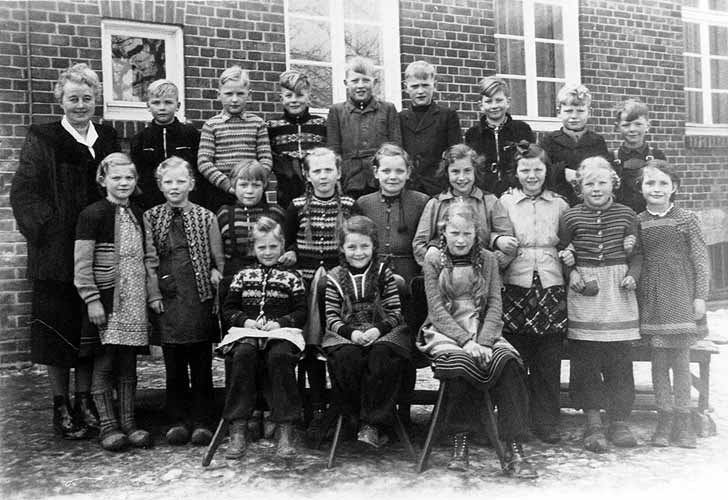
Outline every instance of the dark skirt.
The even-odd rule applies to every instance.
[[[522,361],[514,350],[504,346],[495,346],[493,350],[492,358],[486,369],[481,368],[475,361],[473,357],[461,350],[443,353],[432,360],[432,368],[435,378],[443,380],[455,378],[464,378],[479,390],[487,391],[496,383],[506,364],[509,360],[514,360],[522,367]]]
[[[94,350],[100,345],[98,335],[93,329],[85,328],[82,336],[82,320],[85,315],[85,303],[80,299],[74,284],[49,280],[34,280],[33,285],[32,318],[31,325],[31,359],[34,363],[67,368],[76,366],[80,358],[86,358],[93,355]]]
[[[514,334],[537,336],[552,335],[565,335],[568,319],[567,314],[566,289],[563,285],[552,286],[544,289],[537,272],[534,272],[531,289],[506,284],[502,292],[504,332]]]

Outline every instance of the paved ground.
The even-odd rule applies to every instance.
[[[521,483],[501,476],[492,449],[478,446],[472,452],[473,469],[468,474],[447,472],[443,467],[450,449],[443,445],[436,447],[431,459],[431,469],[419,476],[400,445],[377,451],[366,450],[353,442],[342,445],[338,466],[333,471],[325,468],[325,451],[305,450],[293,461],[276,459],[273,442],[258,441],[241,461],[224,461],[221,452],[207,469],[200,466],[202,449],[189,446],[173,447],[164,444],[160,411],[161,397],[145,397],[139,404],[139,417],[153,433],[156,445],[151,449],[115,454],[102,451],[95,442],[67,442],[54,438],[50,428],[51,414],[44,371],[34,368],[0,372],[0,496],[7,499],[64,498],[112,499],[215,498],[359,498],[379,496],[401,499],[443,496],[506,498],[603,498],[690,498],[724,498],[728,481],[728,352],[713,357],[711,402],[714,409],[711,415],[718,427],[718,436],[700,439],[696,451],[675,448],[657,449],[646,446],[655,422],[655,413],[638,411],[632,419],[642,446],[629,450],[614,450],[598,456],[580,449],[580,415],[571,411],[563,411],[563,444],[549,447],[533,441],[526,448],[543,472],[541,479]],[[140,364],[140,386],[146,389],[163,388],[163,367],[160,361],[145,359]],[[413,441],[422,443],[430,407],[414,407]],[[649,382],[648,366],[637,368],[637,382]],[[724,313],[711,324],[714,328],[726,328],[728,315]],[[216,362],[216,385],[222,385],[222,363]],[[420,384],[432,384],[427,370],[420,370]]]

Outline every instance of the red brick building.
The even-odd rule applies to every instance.
[[[509,80],[513,89],[512,113],[541,131],[556,129],[554,95],[565,81],[581,81],[593,91],[592,127],[606,138],[611,149],[620,144],[614,128],[614,105],[626,98],[641,98],[652,110],[648,140],[666,153],[684,174],[679,203],[699,214],[712,250],[714,293],[728,289],[728,158],[728,0],[623,0],[315,0],[225,1],[113,0],[31,1],[1,1],[0,7],[0,367],[27,361],[30,285],[25,279],[26,242],[16,230],[7,196],[28,125],[58,119],[61,112],[53,97],[53,86],[61,70],[76,62],[88,62],[102,77],[105,95],[96,112],[97,119],[112,123],[126,141],[145,126],[144,88],[161,74],[179,82],[183,92],[181,116],[198,126],[219,110],[216,93],[218,75],[227,66],[237,62],[251,71],[252,87],[250,110],[265,117],[280,111],[276,86],[278,74],[290,67],[304,68],[316,82],[315,107],[323,109],[344,97],[343,70],[347,55],[360,54],[374,58],[381,72],[380,93],[398,106],[407,105],[401,90],[401,71],[412,60],[425,59],[439,67],[439,101],[459,111],[464,130],[478,120],[476,84],[485,75],[498,74]]]

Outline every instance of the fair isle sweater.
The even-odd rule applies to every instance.
[[[245,112],[240,115],[232,115],[224,111],[207,120],[202,127],[198,152],[198,169],[202,175],[208,179],[211,184],[226,192],[231,192],[230,173],[234,165],[245,159],[257,160],[270,172],[272,168],[272,158],[268,134],[264,121],[256,115]]]
[[[341,196],[335,195],[325,199],[310,195],[310,202],[307,208],[306,195],[293,199],[287,210],[284,222],[286,250],[292,250],[296,253],[298,269],[306,280],[311,280],[319,266],[324,266],[327,270],[336,266],[339,261],[339,250],[337,230],[337,219],[340,213],[343,218],[349,218],[355,200],[347,196]],[[310,222],[311,239],[306,237],[306,228]]]

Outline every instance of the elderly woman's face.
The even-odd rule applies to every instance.
[[[63,87],[63,94],[61,100],[61,106],[67,119],[72,126],[83,126],[87,125],[94,113],[95,107],[95,98],[93,89],[86,84],[67,81]]]

